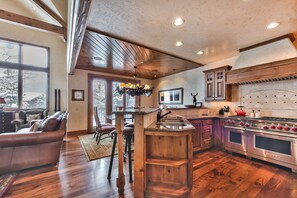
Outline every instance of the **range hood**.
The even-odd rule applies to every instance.
[[[252,46],[245,49],[240,50],[241,52],[234,65],[232,68],[232,70],[227,72],[227,84],[241,84],[258,83],[262,82],[284,80],[288,79],[297,78],[297,51],[295,47],[292,42],[296,39],[293,37],[287,38],[282,38],[276,41],[267,43],[266,41],[261,45]]]

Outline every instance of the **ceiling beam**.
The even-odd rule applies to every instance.
[[[87,19],[91,5],[92,0],[70,0],[71,8],[69,9],[70,15],[70,19],[71,23],[69,24],[68,33],[69,37],[67,43],[67,60],[68,72],[69,74],[73,74],[74,68],[75,68],[79,53],[81,47],[85,32],[86,29]]]
[[[64,36],[64,29],[61,27],[54,25],[38,20],[20,15],[13,13],[0,9],[0,19],[11,22],[17,23],[31,28],[48,31],[49,32],[51,32]]]

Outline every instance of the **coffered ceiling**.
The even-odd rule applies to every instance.
[[[205,64],[233,56],[238,55],[238,50],[285,34],[297,32],[297,0],[193,0],[127,0],[123,1],[111,0],[103,0],[97,1],[93,0],[87,26],[102,33],[133,42],[145,46],[199,63]],[[173,22],[176,17],[182,17],[186,22],[180,26],[174,26]],[[269,30],[265,27],[272,22],[280,22],[279,27]],[[176,41],[182,41],[183,45],[179,47],[175,46]],[[203,55],[196,55],[199,50],[205,51]],[[89,33],[85,34],[90,37]]]

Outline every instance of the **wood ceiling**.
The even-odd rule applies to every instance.
[[[130,76],[137,75],[137,77],[149,79],[154,79],[196,68],[202,65],[167,54],[124,41],[103,35],[91,29],[87,29],[85,33],[81,49],[78,58],[76,66],[77,69],[82,69],[103,72]]]

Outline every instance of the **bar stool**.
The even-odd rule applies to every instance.
[[[131,183],[133,182],[132,175],[132,166],[131,149],[131,145],[132,139],[134,136],[134,128],[132,127],[127,127],[125,126],[123,130],[123,136],[124,136],[126,140],[125,151],[126,152],[128,146],[129,169],[129,182]],[[113,143],[111,157],[109,167],[108,175],[107,179],[110,180],[111,178],[111,172],[113,164],[114,155],[115,151],[115,147],[117,142],[117,132],[115,131],[113,131],[112,134],[114,138],[114,142]],[[124,156],[124,162],[125,160],[125,154]]]

